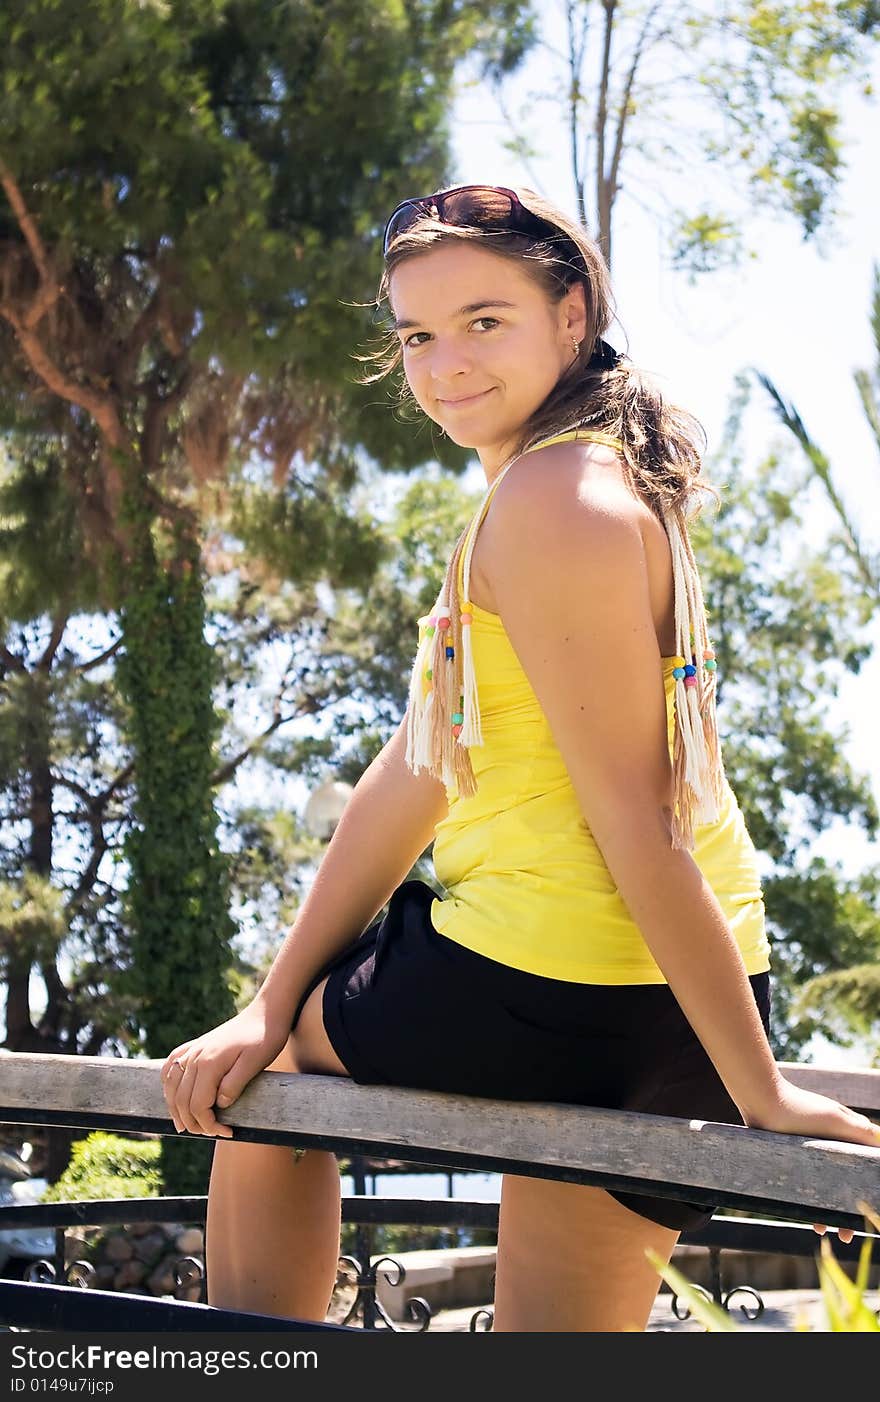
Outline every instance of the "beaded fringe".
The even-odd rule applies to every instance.
[[[719,819],[724,787],[724,772],[716,721],[715,695],[716,683],[714,670],[708,672],[704,665],[704,652],[711,651],[705,625],[705,609],[699,575],[683,520],[676,514],[663,516],[672,552],[674,579],[675,644],[678,655],[692,661],[695,685],[686,685],[687,677],[677,677],[675,698],[676,720],[673,760],[674,807],[672,827],[672,847],[678,849],[694,850],[694,824],[715,822]]]

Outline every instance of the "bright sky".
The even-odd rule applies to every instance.
[[[619,197],[614,234],[614,281],[620,320],[627,334],[632,358],[654,373],[670,397],[695,412],[708,432],[710,452],[717,447],[735,374],[749,365],[759,366],[798,408],[810,432],[831,458],[836,486],[867,547],[880,547],[880,457],[865,420],[852,378],[855,368],[873,369],[876,358],[868,319],[873,263],[880,260],[876,174],[880,120],[877,103],[855,94],[847,101],[844,134],[848,171],[837,200],[841,214],[833,230],[823,234],[824,254],[803,239],[794,221],[764,221],[748,230],[760,256],[737,271],[705,275],[695,285],[663,264],[657,227],[625,192]],[[544,155],[525,164],[504,149],[505,126],[486,85],[459,93],[452,130],[456,164],[452,178],[463,183],[523,184],[539,190],[576,215],[567,130],[552,105],[533,106],[541,128],[528,134]],[[828,713],[833,730],[848,724],[852,735],[843,748],[854,768],[871,777],[875,794],[880,798],[880,737],[876,721],[880,682],[880,616],[868,631],[876,652],[857,678],[843,673],[839,696]],[[852,875],[880,855],[859,829],[838,823],[813,848]],[[505,91],[506,110],[516,114],[530,93],[559,88],[559,69],[540,51]],[[765,405],[758,386],[746,425],[747,442],[756,460],[771,442],[785,445],[790,439]],[[809,539],[818,542],[837,520],[818,483],[811,492],[808,526]],[[682,201],[699,202],[705,172],[695,168],[693,190],[682,190]],[[541,8],[560,45],[558,6],[545,0]],[[878,53],[873,86],[880,93],[880,57]]]

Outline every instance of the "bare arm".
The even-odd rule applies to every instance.
[[[444,786],[424,771],[415,776],[405,763],[405,720],[358,781],[324,855],[314,881],[286,937],[257,996],[273,1019],[278,1018],[288,1026],[301,994],[317,971],[366,929],[433,839],[435,826],[449,811]]]
[[[163,1091],[176,1129],[228,1138],[233,1132],[217,1120],[214,1105],[231,1106],[251,1079],[275,1060],[287,1041],[294,1012],[305,989],[319,970],[366,929],[433,838],[435,826],[449,811],[444,786],[424,771],[416,777],[405,763],[405,720],[357,783],[322,860],[311,889],[286,936],[256,997],[243,1011],[219,1026],[178,1045],[167,1056],[161,1071]]]
[[[673,789],[661,661],[653,625],[644,550],[636,519],[617,488],[584,470],[582,451],[563,444],[543,449],[513,468],[498,491],[485,524],[484,557],[496,604],[560,749],[586,819],[626,905],[678,1001],[748,1124],[877,1144],[871,1121],[821,1096],[806,1095],[785,1082],[777,1068],[757,1010],[739,948],[715,896],[690,853],[672,848],[670,826]]]

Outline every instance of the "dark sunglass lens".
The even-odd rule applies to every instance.
[[[418,203],[414,202],[403,206],[394,212],[390,219],[385,232],[384,247],[386,252],[394,239],[407,231],[425,211]]]
[[[499,191],[484,190],[480,191],[454,191],[437,202],[441,204],[441,217],[447,222],[464,226],[512,228],[513,205],[509,196]]]

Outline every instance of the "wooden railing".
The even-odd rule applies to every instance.
[[[365,1154],[455,1170],[474,1169],[540,1176],[730,1208],[782,1223],[821,1223],[865,1230],[861,1204],[880,1209],[880,1149],[720,1124],[569,1105],[490,1099],[395,1087],[357,1085],[348,1078],[265,1071],[255,1078],[232,1108],[218,1115],[241,1139],[329,1149],[345,1155]],[[68,1126],[173,1134],[155,1061],[6,1053],[0,1057],[0,1122]],[[829,1095],[880,1120],[880,1070],[828,1070],[786,1063],[780,1067],[791,1082]],[[242,1316],[241,1328],[255,1328],[254,1316]],[[19,1291],[52,1290],[52,1286],[19,1286]],[[2,1287],[7,1311],[14,1287]],[[168,1308],[205,1310],[209,1307],[167,1304]],[[214,1327],[193,1322],[189,1328]]]

